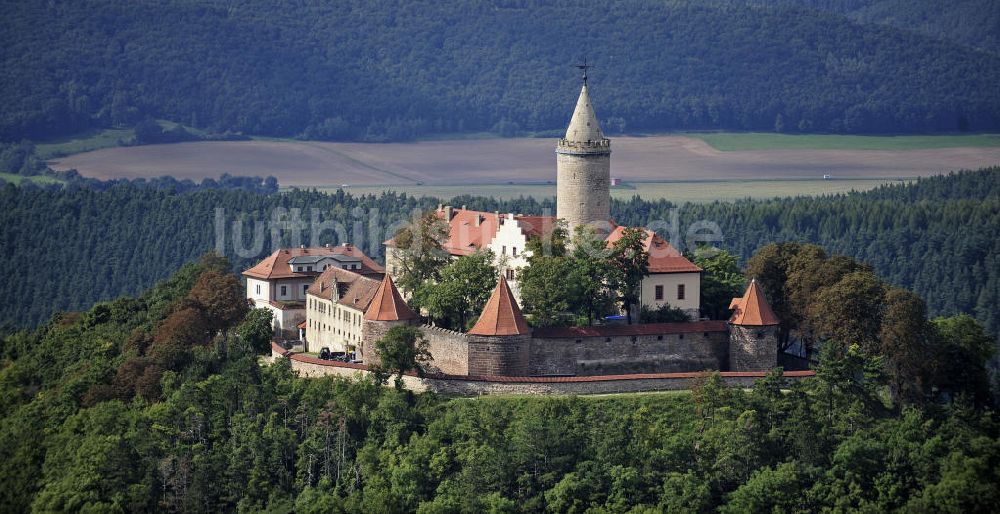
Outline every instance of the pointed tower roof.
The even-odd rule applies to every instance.
[[[733,298],[729,307],[735,311],[729,320],[729,324],[748,326],[769,326],[779,324],[779,320],[770,307],[755,279],[752,279],[750,284],[742,298]]]
[[[418,315],[406,303],[401,296],[394,284],[390,275],[386,274],[383,279],[370,304],[364,315],[364,320],[377,321],[396,321],[417,319]]]
[[[605,138],[599,124],[595,111],[591,102],[586,82],[582,87],[577,104],[566,132],[565,140],[574,142],[597,141],[604,140]]]
[[[513,295],[505,278],[501,276],[492,294],[486,304],[476,324],[468,333],[472,335],[489,336],[503,336],[527,334],[530,330],[524,317]]]

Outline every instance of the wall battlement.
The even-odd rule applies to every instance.
[[[504,336],[478,336],[429,325],[419,325],[432,357],[427,366],[430,372],[463,376],[587,376],[690,372],[709,370],[749,371],[770,369],[776,365],[776,352],[757,348],[756,333],[733,327],[722,321],[550,328],[537,329],[528,334]],[[371,349],[390,327],[390,323],[365,321],[365,362],[374,364],[378,362]],[[765,338],[763,344],[774,344],[774,340]]]

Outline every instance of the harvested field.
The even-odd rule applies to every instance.
[[[148,177],[171,175],[179,179],[199,180],[223,174],[276,176],[282,186],[458,185],[487,184],[541,184],[555,180],[554,140],[520,138],[514,139],[457,140],[381,144],[272,141],[207,142],[102,149],[52,160],[49,164],[56,169],[77,169],[82,175],[104,179]],[[719,151],[697,137],[676,136],[622,137],[613,139],[613,175],[632,182],[651,182],[703,180],[815,179],[827,175],[840,179],[913,177],[966,168],[977,168],[1000,163],[1000,146],[890,150],[792,149]]]

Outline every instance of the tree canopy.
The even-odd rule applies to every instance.
[[[985,0],[942,3],[893,0],[857,2],[784,1],[776,2],[705,2],[615,1],[599,6],[588,0],[553,2],[509,0],[494,4],[412,1],[271,4],[245,1],[221,4],[175,0],[127,5],[108,0],[69,2],[4,2],[5,29],[0,37],[0,141],[40,140],[100,127],[140,127],[140,138],[151,141],[188,137],[147,123],[148,117],[180,122],[196,130],[329,140],[401,141],[431,134],[490,131],[502,135],[550,133],[564,128],[580,84],[572,66],[582,59],[579,48],[593,49],[590,57],[597,65],[589,80],[607,132],[712,129],[850,133],[988,130],[1000,127],[1000,107],[993,86],[1000,81],[995,6]]]

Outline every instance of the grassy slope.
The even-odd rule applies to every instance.
[[[69,137],[36,144],[36,155],[43,160],[100,149],[119,146],[119,142],[131,139],[134,135],[132,129],[103,129]]]
[[[48,176],[25,176],[14,174],[0,172],[0,178],[4,181],[19,185],[22,181],[27,180],[34,182],[41,185],[59,183],[63,183],[64,181]]]

